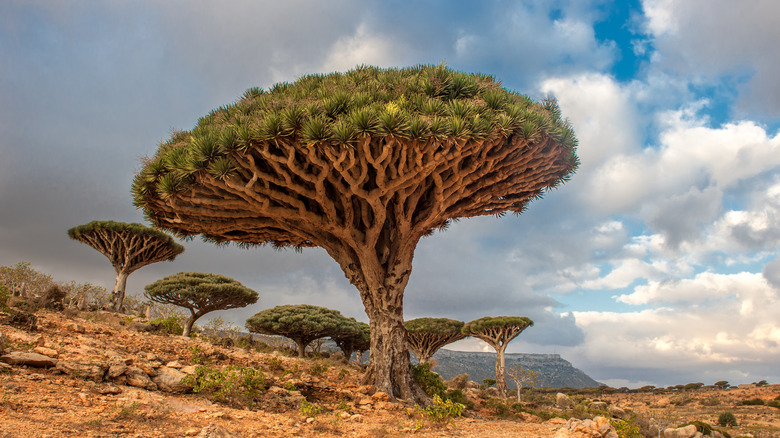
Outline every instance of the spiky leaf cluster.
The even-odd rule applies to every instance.
[[[330,335],[330,337],[344,353],[348,361],[353,351],[364,351],[370,349],[370,326],[363,322],[357,321],[353,318],[345,318],[338,331]]]
[[[533,326],[533,321],[527,317],[511,316],[500,316],[496,317],[483,317],[476,320],[465,323],[462,329],[464,335],[476,337],[483,340],[496,347],[504,346],[515,337],[528,327]]]
[[[447,318],[433,318],[425,317],[411,320],[405,322],[405,326],[408,334],[424,333],[431,334],[448,336],[454,334],[460,334],[465,322]]]
[[[322,167],[323,152],[312,153],[311,148],[332,150],[335,157],[342,148],[354,149],[356,155],[379,154],[374,145],[366,149],[357,147],[360,140],[388,138],[395,139],[396,148],[407,148],[413,143],[435,148],[438,142],[446,143],[517,137],[530,142],[550,141],[567,151],[558,167],[569,169],[544,184],[550,187],[564,180],[577,165],[575,135],[553,101],[534,102],[526,96],[504,89],[492,76],[457,72],[442,66],[421,65],[402,69],[382,69],[363,65],[345,73],[307,75],[292,83],[279,83],[266,91],[255,88],[248,90],[236,103],[218,108],[199,120],[192,130],[173,134],[146,163],[134,180],[132,189],[135,205],[143,209],[152,222],[186,236],[201,233],[208,239],[220,242],[235,241],[250,244],[268,242],[278,245],[309,246],[306,239],[275,239],[270,236],[216,235],[171,224],[172,219],[160,216],[160,204],[169,201],[205,179],[227,182],[238,176],[242,184],[266,184],[266,191],[278,190],[278,183],[254,179],[260,174],[281,174],[278,162],[261,162],[282,145],[294,145],[295,154],[285,150],[281,155],[288,156],[292,178],[284,177],[285,185],[307,181],[301,175],[307,172],[319,172]],[[532,191],[518,197],[509,209],[519,212],[528,200],[540,194]],[[247,168],[256,168],[260,172],[247,173]],[[347,163],[328,163],[346,168]],[[462,216],[471,216],[477,213],[463,212]],[[279,200],[287,205],[293,201]]]
[[[258,299],[258,293],[235,280],[218,274],[194,272],[180,272],[151,283],[145,287],[145,294],[152,301],[165,304],[172,304],[190,309],[197,314],[204,314],[212,311],[239,308],[256,303]]]
[[[446,318],[426,318],[428,317],[405,321],[405,325],[407,332],[407,342],[409,347],[421,363],[427,362],[434,353],[443,346],[461,339],[466,336],[461,332],[464,322]]]

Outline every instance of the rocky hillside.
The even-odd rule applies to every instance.
[[[506,368],[517,365],[540,372],[540,386],[554,388],[583,388],[600,386],[600,384],[557,354],[506,354]],[[471,352],[463,352],[440,349],[433,357],[438,361],[434,370],[447,380],[459,374],[467,373],[470,379],[479,382],[486,378],[495,378],[495,353]],[[509,386],[514,388],[514,384],[510,381]]]

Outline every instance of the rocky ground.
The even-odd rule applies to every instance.
[[[204,339],[140,332],[141,324],[106,312],[73,314],[43,311],[33,329],[0,324],[0,361],[0,437],[318,437],[322,436],[385,437],[413,434],[424,437],[618,437],[614,430],[604,418],[580,421],[555,418],[545,421],[533,414],[497,412],[484,398],[474,397],[475,409],[468,411],[467,416],[436,422],[412,405],[387,402],[384,393],[371,394],[373,388],[360,386],[361,367],[334,359],[298,359],[271,352],[263,353],[250,349],[216,346]],[[719,405],[703,407],[696,401],[674,406],[672,398],[645,394],[602,396],[611,406],[651,413],[677,410],[674,422],[694,416],[715,425],[718,413],[727,407],[741,419],[742,428],[734,435],[770,436],[780,430],[780,409],[762,406],[731,407],[744,398],[761,397],[768,400],[780,394],[780,385],[750,390],[733,390],[719,395]],[[196,374],[199,367],[224,374],[233,369],[234,384],[242,387],[204,387],[200,393],[192,393],[186,376]],[[264,378],[259,386],[255,375],[234,374],[258,369]],[[566,414],[566,409],[552,408],[548,411]],[[247,392],[257,386],[258,394]]]

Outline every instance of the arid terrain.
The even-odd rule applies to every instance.
[[[362,369],[337,358],[297,359],[271,351],[215,345],[203,339],[144,332],[140,323],[105,312],[65,313],[42,311],[33,330],[0,324],[0,346],[4,346],[7,363],[10,354],[35,353],[51,358],[51,362],[36,365],[0,364],[0,437],[263,437],[311,437],[330,436],[371,437],[414,435],[425,437],[536,437],[601,436],[574,431],[567,417],[592,418],[600,413],[587,408],[592,398],[607,402],[611,412],[634,412],[649,425],[675,426],[696,419],[716,426],[718,415],[726,411],[734,413],[740,426],[726,429],[731,436],[780,437],[780,409],[768,406],[742,406],[740,401],[755,398],[772,400],[780,394],[780,385],[722,390],[700,390],[678,393],[570,394],[570,407],[554,407],[556,394],[535,394],[522,412],[511,398],[504,403],[489,400],[491,392],[483,389],[464,391],[475,405],[464,416],[439,422],[414,405],[387,402],[381,392],[370,396],[372,388],[359,385]],[[231,381],[240,387],[207,387],[205,377],[200,393],[190,393],[179,377],[195,373],[200,365],[210,370],[238,370],[241,377]],[[249,369],[262,371],[262,379],[252,381],[245,375],[239,372]],[[248,389],[259,388],[257,393],[248,393]],[[549,418],[555,414],[566,418]]]

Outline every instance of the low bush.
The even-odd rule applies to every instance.
[[[460,417],[465,407],[463,404],[457,403],[450,400],[441,400],[443,399],[436,394],[433,398],[433,404],[428,407],[424,410],[425,415],[431,420],[437,422],[447,421],[452,418]]]
[[[636,423],[636,416],[632,416],[631,418],[627,419],[612,419],[610,422],[615,429],[619,437],[620,438],[645,438],[641,431],[641,426]]]
[[[193,392],[205,394],[210,399],[240,408],[251,407],[255,406],[255,399],[261,391],[266,390],[265,375],[260,371],[247,367],[229,365],[222,368],[216,368],[204,366],[196,367],[194,375],[189,375],[182,381],[192,388]]]
[[[711,425],[698,420],[695,420],[678,426],[678,428],[685,427],[690,425],[694,425],[699,433],[703,435],[707,436],[711,435],[713,430]]]
[[[776,400],[772,400],[767,402],[766,401],[766,406],[768,406],[780,409],[780,401]]]
[[[492,398],[487,400],[484,407],[493,411],[494,415],[498,417],[503,418],[509,417],[511,413],[510,406],[506,404],[503,399],[496,398]]]
[[[759,398],[753,398],[755,399],[743,400],[740,405],[750,406],[754,406],[761,405],[761,406],[765,405],[765,401]]]
[[[169,316],[165,318],[158,318],[150,321],[149,325],[153,327],[155,331],[176,335],[183,335],[182,317],[173,315],[175,316]]]
[[[426,393],[427,394],[432,397],[437,396],[441,398],[445,395],[446,387],[442,379],[438,374],[431,371],[431,365],[428,363],[421,363],[423,364],[413,365],[413,371],[414,377],[417,382]]]
[[[733,413],[729,412],[724,412],[719,415],[718,420],[718,424],[723,427],[729,426],[733,427],[737,426],[737,422],[736,418]]]

